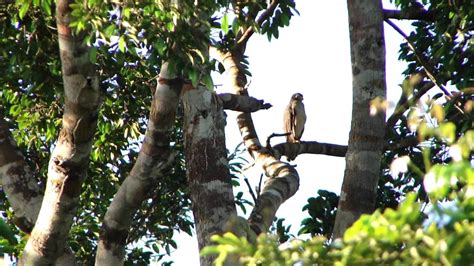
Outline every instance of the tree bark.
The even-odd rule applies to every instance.
[[[219,100],[224,109],[232,110],[236,111],[245,112],[255,112],[264,109],[268,109],[272,107],[272,105],[268,103],[264,103],[264,101],[251,97],[242,96],[234,94],[228,93],[222,93],[218,94]]]
[[[33,230],[20,259],[20,265],[48,265],[53,263],[63,252],[71,225],[77,209],[82,184],[86,177],[90,154],[96,127],[98,112],[103,99],[99,87],[99,80],[94,67],[89,60],[88,47],[84,46],[82,38],[73,35],[69,25],[71,8],[68,6],[75,1],[59,0],[57,4],[57,11],[56,15],[64,85],[65,99],[62,126],[56,146],[52,153],[49,164],[46,189],[39,215]]]
[[[161,69],[157,87],[154,94],[149,121],[143,142],[136,161],[130,173],[120,187],[109,207],[105,215],[101,229],[95,264],[100,266],[109,265],[113,266],[118,265],[123,265],[126,241],[131,224],[132,224],[133,214],[137,211],[144,200],[149,197],[149,193],[153,188],[154,181],[158,179],[163,178],[169,168],[174,160],[174,155],[169,146],[169,134],[174,124],[179,97],[182,86],[182,81],[171,75],[165,62]]]
[[[202,88],[185,90],[182,97],[184,109],[185,154],[188,183],[198,241],[199,249],[211,244],[210,237],[215,234],[220,234],[224,233],[226,223],[237,215],[236,210],[227,159],[224,130],[225,126],[225,115],[217,95]],[[216,256],[207,256],[200,259],[201,265],[212,265]]]
[[[32,230],[38,215],[43,197],[43,191],[37,183],[30,168],[27,164],[23,155],[16,145],[10,133],[7,123],[0,114],[0,181],[6,195],[15,215],[14,222],[20,229],[26,233],[30,233]]]
[[[364,213],[369,213],[374,210],[377,184],[380,172],[380,162],[384,146],[385,120],[385,110],[379,110],[376,115],[371,115],[369,111],[372,100],[379,97],[385,100],[386,96],[385,71],[385,51],[383,29],[383,15],[381,1],[366,0],[356,1],[347,0],[348,5],[353,81],[353,104],[351,128],[348,149],[346,156],[346,165],[333,234],[333,238],[340,238],[348,227]]]
[[[273,155],[271,150],[261,145],[256,132],[250,113],[242,112],[237,116],[237,121],[245,146],[257,164],[261,166],[266,176],[268,177],[264,184],[262,191],[248,220],[249,225],[257,235],[268,230],[278,209],[282,203],[295,194],[299,186],[299,177],[295,168],[288,163],[282,162]],[[228,74],[234,94],[244,96],[248,96],[248,92],[245,88],[246,83],[246,79],[241,62],[245,45],[224,53],[211,48],[211,52],[224,66]]]
[[[340,157],[344,157],[347,151],[347,145],[341,145],[325,143],[321,143],[314,141],[302,141],[293,143],[289,142],[286,142],[278,144],[272,147],[274,156],[279,159],[282,155],[286,156],[290,158],[294,158],[298,155],[303,154],[322,154],[332,156]]]

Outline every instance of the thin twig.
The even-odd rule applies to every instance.
[[[429,79],[433,81],[440,89],[445,95],[445,96],[448,100],[452,100],[452,95],[437,79],[434,74],[433,68],[424,60],[422,55],[417,51],[414,45],[408,38],[408,37],[398,26],[388,19],[385,19],[385,22],[388,24],[401,35],[402,35],[407,42],[407,43],[409,47],[414,53],[418,61],[421,65],[425,71]],[[454,104],[454,106],[460,113],[464,114],[464,112],[458,105]]]
[[[244,180],[247,185],[249,192],[250,193],[255,204],[257,203],[257,197],[256,197],[254,192],[249,182],[249,181],[245,176]]]
[[[259,183],[256,189],[257,195],[257,199],[258,197],[261,193],[261,185],[263,177],[263,174],[261,174],[259,181]]]
[[[424,69],[428,77],[442,90],[445,95],[450,96],[451,96],[451,93],[444,88],[444,86],[438,81],[433,72],[434,67],[432,67],[424,60],[422,55],[418,52],[414,45],[409,39],[407,35],[395,24],[390,20],[386,18],[385,22],[390,25],[393,29],[403,36],[405,40],[406,40],[409,47],[414,53],[418,61]]]
[[[287,136],[291,134],[292,133],[273,133],[269,136],[268,137],[266,143],[266,148],[271,148],[271,138],[276,137]]]

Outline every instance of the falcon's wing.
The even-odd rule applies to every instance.
[[[294,114],[293,120],[293,124],[294,128],[293,129],[293,133],[294,139],[299,141],[301,138],[304,131],[305,124],[306,120],[306,116],[305,112],[304,105],[300,100],[298,103],[297,101],[293,107],[293,116]]]
[[[294,142],[294,119],[295,117],[294,112],[294,108],[292,103],[290,102],[286,108],[284,114],[284,129],[285,133],[289,133],[291,134],[286,137],[287,141],[288,142]]]

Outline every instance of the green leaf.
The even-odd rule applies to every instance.
[[[112,24],[108,26],[107,27],[104,31],[104,33],[106,38],[110,38],[113,34],[114,33],[116,28],[115,24]]]
[[[280,19],[284,26],[289,26],[290,22],[290,15],[289,17],[286,13],[282,13],[280,17]]]
[[[207,246],[202,249],[200,253],[200,256],[206,256],[215,254],[219,254],[220,253],[220,249],[219,246]]]
[[[0,237],[1,237],[8,240],[10,244],[15,245],[17,244],[17,241],[13,232],[11,228],[5,223],[3,219],[0,219]]]
[[[454,142],[455,141],[456,133],[456,128],[455,124],[451,122],[446,122],[448,123],[442,123],[436,131],[437,135],[441,138],[445,140],[450,144]]]
[[[223,16],[221,24],[221,28],[225,35],[226,34],[227,34],[229,30],[229,24],[228,17],[227,13]]]
[[[239,22],[237,18],[236,17],[233,21],[232,25],[232,29],[235,35],[236,34],[237,34],[240,28],[240,26]]]
[[[91,63],[96,64],[97,62],[97,48],[95,47],[91,47],[89,51],[89,59]]]
[[[29,9],[30,5],[30,2],[28,1],[22,5],[21,6],[19,10],[19,15],[20,19],[23,19]]]
[[[203,76],[202,80],[206,87],[209,91],[213,91],[214,89],[214,85],[213,80],[210,74],[207,74]]]
[[[175,28],[175,26],[173,22],[168,22],[166,25],[166,27],[169,32],[173,32]]]
[[[45,11],[48,16],[51,16],[52,15],[51,8],[51,1],[49,0],[45,0],[41,1],[41,8]]]
[[[193,68],[191,68],[188,73],[188,76],[191,81],[193,86],[196,87],[198,85],[199,79],[199,75],[197,71]]]
[[[131,12],[131,8],[125,7],[127,8],[124,8],[122,12],[123,12],[123,17],[128,19],[130,16]]]
[[[126,46],[125,36],[123,35],[121,36],[120,36],[118,44],[119,49],[121,52],[125,52]]]

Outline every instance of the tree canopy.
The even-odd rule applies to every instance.
[[[400,46],[400,60],[406,61],[405,80],[400,81],[402,94],[394,110],[383,125],[381,164],[374,198],[376,211],[357,220],[340,239],[332,239],[339,198],[338,193],[321,190],[307,202],[308,217],[302,221],[299,233],[311,236],[309,240],[292,240],[282,219],[274,221],[276,209],[298,189],[298,168],[280,160],[282,155],[290,158],[305,153],[343,157],[347,150],[345,146],[314,142],[283,143],[273,146],[260,144],[250,113],[272,106],[252,97],[247,80],[252,71],[244,49],[254,33],[266,35],[270,41],[279,37],[279,29],[289,26],[297,6],[293,0],[252,1],[80,1],[23,0],[0,2],[0,136],[0,252],[18,258],[36,235],[34,230],[41,203],[48,204],[48,188],[58,183],[58,206],[70,206],[74,214],[64,235],[67,240],[66,250],[54,250],[47,263],[57,262],[63,254],[72,254],[77,263],[94,264],[100,252],[117,244],[123,251],[125,264],[144,264],[161,259],[178,245],[173,239],[174,231],[190,233],[197,226],[200,245],[216,244],[202,250],[210,261],[249,264],[289,265],[300,262],[307,266],[315,263],[370,264],[463,264],[473,261],[474,187],[473,155],[474,147],[473,115],[474,49],[474,8],[469,1],[425,0],[394,0],[397,10],[383,9],[378,15],[406,39]],[[232,197],[232,186],[245,186],[240,174],[246,160],[240,154],[245,151],[262,167],[262,173],[268,177],[251,202],[240,192]],[[244,143],[232,153],[225,154],[224,129],[222,109],[239,111],[238,122]],[[211,73],[228,73],[233,94],[216,94]],[[385,113],[387,103],[384,98],[371,95],[370,111]],[[396,25],[399,19],[412,19],[413,32],[405,33]],[[220,224],[212,219],[212,212],[231,202]],[[113,218],[118,208],[120,216],[127,212],[130,227],[125,229]],[[235,202],[243,211],[252,210],[248,219],[235,218]],[[73,152],[64,161],[57,156],[70,141]],[[71,188],[67,186],[76,170],[84,181]],[[130,206],[113,207],[122,190]],[[73,92],[85,90],[77,99],[95,99],[76,103]],[[144,191],[132,200],[125,191]],[[59,182],[52,177],[54,172],[67,173]],[[204,186],[220,181],[219,189]],[[227,192],[232,199],[218,198]],[[202,208],[212,211],[202,216]]]

